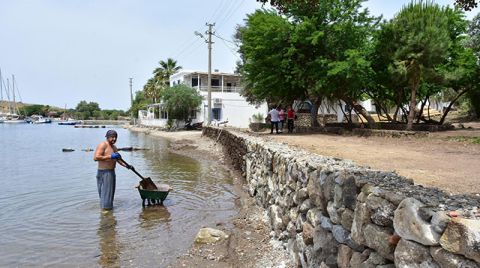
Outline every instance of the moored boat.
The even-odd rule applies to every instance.
[[[30,123],[35,124],[40,124],[51,123],[51,119],[50,118],[46,118],[40,115],[33,115],[31,118],[31,119]]]
[[[78,121],[74,119],[69,118],[67,121],[59,122],[58,121],[58,125],[75,125],[83,123],[81,122],[83,121]]]

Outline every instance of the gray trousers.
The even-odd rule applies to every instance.
[[[116,179],[115,170],[98,170],[96,178],[97,178],[97,185],[100,201],[100,207],[103,209],[113,209],[113,203],[116,184]]]

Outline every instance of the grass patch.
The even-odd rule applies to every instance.
[[[453,136],[448,138],[450,141],[461,142],[465,143],[480,144],[480,137],[476,137],[460,136]]]

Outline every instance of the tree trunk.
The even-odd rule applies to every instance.
[[[416,99],[416,95],[417,87],[416,82],[412,82],[411,99],[410,101],[409,112],[407,119],[407,126],[406,130],[412,130],[413,128],[413,122],[415,115]]]
[[[312,107],[310,112],[311,114],[311,127],[319,127],[320,125],[318,122],[318,110],[322,102],[322,98],[315,98],[312,102]]]
[[[419,123],[420,121],[420,119],[423,115],[423,110],[427,101],[429,97],[430,96],[426,96],[426,97],[422,102],[419,114],[417,118],[417,122],[415,123]]]
[[[465,90],[461,92],[451,101],[449,105],[446,109],[439,123],[441,125],[443,124],[445,120],[447,115],[451,109],[451,108],[456,101],[463,95],[469,91],[469,89],[465,89]]]
[[[396,110],[393,117],[393,121],[395,122],[399,121],[397,119],[398,113],[400,109],[400,106],[398,106],[397,105]]]
[[[345,119],[346,117],[347,123],[351,124],[350,123],[352,122],[350,122],[348,117],[344,109],[343,110],[343,106],[340,100],[339,99],[338,104],[344,116]],[[342,122],[343,124],[343,121]]]
[[[344,99],[344,103],[345,102],[351,106],[356,112],[357,113],[363,116],[367,121],[369,128],[374,129],[376,128],[376,123],[372,116],[370,115],[362,105],[355,101],[347,99]]]

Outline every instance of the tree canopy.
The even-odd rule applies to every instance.
[[[164,110],[168,113],[168,118],[178,120],[188,120],[192,111],[197,109],[201,105],[202,101],[202,97],[198,91],[184,84],[166,88],[163,93],[161,99],[164,106]]]
[[[169,58],[165,61],[161,60],[159,63],[160,67],[157,67],[153,72],[153,77],[148,80],[144,87],[145,96],[149,98],[154,102],[158,102],[160,99],[162,94],[162,90],[169,87],[169,77],[179,71],[182,67],[177,65],[177,61],[172,59],[173,58]]]
[[[312,103],[312,126],[318,125],[317,118],[318,108],[325,98],[335,98],[344,100],[368,118],[368,114],[356,101],[361,94],[360,89],[369,81],[358,79],[367,77],[370,70],[369,63],[364,60],[367,42],[371,32],[376,26],[378,19],[369,15],[367,11],[361,9],[362,0],[347,1],[330,0],[326,1],[286,1],[284,5],[279,6],[283,16],[273,11],[260,10],[249,16],[244,27],[239,27],[237,35],[240,45],[239,51],[242,57],[240,69],[247,85],[245,95],[251,99],[262,100],[273,102],[284,101],[288,103],[295,99],[308,100]]]
[[[258,0],[256,1],[264,4],[268,3],[273,6],[278,8],[284,12],[289,12],[297,10],[298,6],[294,5],[296,4],[303,3],[302,9],[314,9],[320,1],[316,0],[305,0],[301,1],[297,0]],[[478,0],[455,0],[456,5],[464,10],[469,11],[478,6]]]
[[[403,121],[410,130],[415,122],[443,123],[452,106],[464,95],[473,96],[479,83],[477,82],[479,61],[478,53],[480,25],[478,15],[471,23],[468,31],[464,12],[458,8],[442,7],[430,1],[413,2],[403,7],[392,20],[380,22],[378,18],[369,15],[367,10],[362,9],[362,0],[347,1],[333,0],[258,0],[263,3],[269,3],[278,10],[259,10],[248,16],[245,25],[237,28],[237,38],[241,60],[238,67],[247,85],[244,94],[251,101],[266,101],[273,103],[296,100],[309,100],[312,104],[312,127],[316,122],[317,109],[323,101],[343,103],[367,120],[370,127],[375,127],[375,123],[367,111],[361,106],[359,101],[368,98],[373,100],[378,114],[393,122]],[[449,103],[448,107],[436,106],[444,112],[439,122],[425,117],[422,110],[433,102]]]

